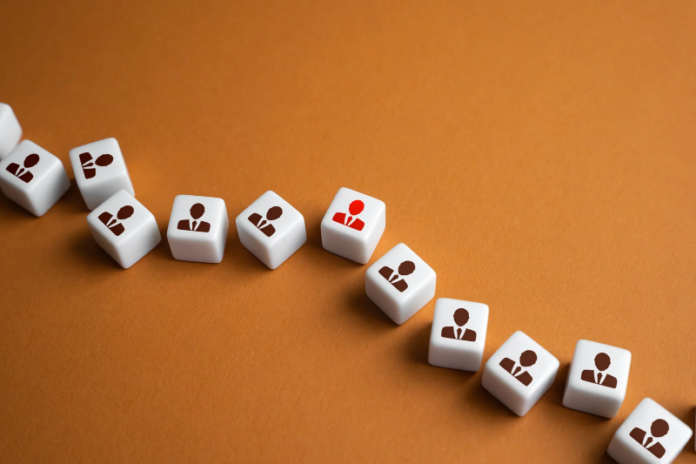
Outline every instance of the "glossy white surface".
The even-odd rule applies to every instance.
[[[321,222],[321,229],[322,245],[325,250],[361,264],[368,263],[386,227],[386,207],[384,202],[347,188],[340,188]]]
[[[681,452],[693,434],[692,430],[680,420],[652,399],[646,397],[628,417],[615,433],[609,445],[607,452],[612,458],[620,464],[668,464],[674,461]]]
[[[304,218],[298,211],[276,193],[272,191],[267,191],[240,214],[236,219],[236,225],[240,241],[244,246],[270,269],[276,269],[301,247],[306,241],[306,232]]]
[[[408,247],[402,243],[397,245],[378,260],[366,271],[366,280],[365,284],[367,296],[397,324],[403,324],[434,297],[436,288],[436,272]]]
[[[481,365],[485,344],[489,313],[489,308],[485,304],[453,299],[440,298],[436,301],[430,340],[428,360],[431,365],[455,369],[471,371],[478,371]]]
[[[120,190],[125,190],[135,197],[135,194],[119,144],[115,138],[108,138],[71,149],[69,154],[77,185],[88,209],[92,210],[98,206]]]
[[[66,193],[70,186],[66,171],[61,161],[56,157],[36,144],[28,140],[23,140],[5,159],[0,162],[0,188],[6,196],[36,216],[42,216]]]
[[[485,366],[482,381],[482,386],[517,415],[524,416],[549,389],[555,378],[559,368],[559,362],[553,355],[532,339],[521,331],[517,331],[490,357]]]
[[[615,417],[622,404],[626,394],[631,361],[631,353],[624,349],[586,340],[578,340],[569,372],[563,399],[564,406],[581,411],[609,418]]]
[[[0,160],[4,159],[17,147],[22,135],[22,129],[12,109],[8,104],[0,103]]]
[[[110,256],[124,268],[129,268],[153,249],[162,239],[154,216],[127,191],[121,190],[100,205],[86,217],[95,240]]]
[[[167,233],[168,242],[173,256],[177,260],[207,263],[218,263],[222,261],[226,244],[229,222],[225,202],[221,198],[184,195],[178,195],[174,200]]]

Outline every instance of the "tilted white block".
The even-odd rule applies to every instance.
[[[0,187],[5,195],[36,216],[42,216],[66,193],[70,186],[66,171],[61,161],[53,155],[33,142],[24,139],[0,164]]]
[[[17,147],[22,135],[22,129],[10,105],[4,103],[0,103],[0,160],[4,159]]]
[[[480,368],[485,345],[489,311],[488,306],[484,304],[454,299],[439,298],[436,302],[430,340],[428,361],[432,365],[442,367],[471,371],[476,371]]]
[[[276,269],[302,246],[306,241],[306,232],[304,218],[297,210],[273,191],[267,191],[239,215],[236,219],[236,225],[240,241],[244,246],[270,269]]]
[[[100,205],[86,217],[95,240],[108,254],[124,268],[129,268],[153,249],[162,239],[154,216],[127,191],[121,190]]]
[[[631,360],[631,354],[628,350],[586,340],[578,340],[569,372],[563,399],[564,406],[581,411],[609,418],[615,417],[624,400],[626,394]]]
[[[524,416],[538,401],[551,386],[556,376],[560,363],[554,356],[528,336],[521,331],[517,331],[492,355],[485,365],[482,380],[482,386],[517,415]]]
[[[402,243],[397,245],[378,260],[367,270],[365,285],[367,296],[397,324],[402,325],[434,297],[436,288],[436,272],[408,247]]]
[[[226,244],[229,222],[224,200],[219,198],[184,195],[178,195],[174,202],[167,232],[167,237],[173,257],[178,260],[208,263],[218,263],[222,261]]]
[[[386,207],[384,202],[355,191],[345,188],[340,188],[321,222],[321,231],[322,245],[325,250],[359,263],[364,264],[369,261],[385,229],[386,223]]]
[[[121,190],[125,190],[133,196],[135,194],[119,144],[115,138],[108,138],[72,149],[69,154],[77,185],[88,209],[92,210]]]
[[[660,405],[650,398],[645,398],[628,417],[615,433],[606,452],[620,464],[668,464],[674,461],[681,452],[691,437],[693,432],[688,426]]]

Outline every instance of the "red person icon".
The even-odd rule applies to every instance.
[[[349,215],[346,215],[346,213],[338,212],[332,217],[333,221],[344,225],[358,231],[362,231],[365,225],[363,221],[355,217],[354,217],[362,212],[364,208],[364,203],[360,200],[356,200],[351,202],[349,206]]]

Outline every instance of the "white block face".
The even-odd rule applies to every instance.
[[[93,210],[117,192],[124,189],[134,197],[134,191],[119,144],[114,137],[102,140],[78,147],[71,150],[69,155],[77,184],[88,209]]]
[[[631,361],[631,353],[627,350],[586,340],[580,340],[577,344],[569,373],[563,400],[564,406],[581,411],[609,418],[615,417],[625,398]]]
[[[692,435],[692,431],[689,427],[668,411],[650,398],[645,398],[636,408],[619,428],[610,442],[607,452],[612,458],[620,464],[670,464],[680,454]]]
[[[551,354],[523,332],[517,331],[502,345],[486,363],[482,379],[482,386],[517,415],[524,416],[552,385],[559,368],[559,361]]]
[[[21,138],[22,130],[20,125],[11,107],[4,103],[0,103],[0,160],[5,159],[17,146]]]
[[[121,190],[115,194],[88,215],[87,220],[95,240],[106,252],[124,268],[129,268],[154,248],[162,239],[154,216],[128,192]]]
[[[436,302],[430,341],[428,361],[431,365],[461,370],[476,371],[480,368],[485,345],[489,311],[488,306],[484,304],[460,300],[440,298]]]
[[[364,264],[369,261],[385,229],[386,223],[386,207],[384,202],[352,190],[345,188],[341,188],[336,195],[321,223],[321,230],[322,244],[325,250],[356,262]]]
[[[436,272],[408,247],[401,242],[373,264],[366,272],[366,295],[397,324],[402,325],[434,297],[436,286]]]
[[[261,196],[236,218],[236,224],[240,241],[244,246],[270,269],[276,269],[302,246],[306,241],[306,232],[304,218],[298,211],[273,191],[268,191]]]
[[[58,158],[29,140],[25,140],[18,145],[16,149],[0,163],[0,187],[5,195],[36,216],[43,216],[69,189],[70,183],[63,165]]]
[[[168,240],[172,254],[177,260],[207,263],[219,263],[223,258],[229,225],[227,212],[224,200],[219,198],[183,195],[175,197],[167,233]]]

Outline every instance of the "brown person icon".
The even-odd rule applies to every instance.
[[[256,213],[251,214],[248,219],[253,224],[262,232],[268,237],[270,237],[277,231],[274,227],[270,222],[279,218],[283,213],[282,209],[278,206],[274,206],[269,209],[266,214],[266,220],[260,214]]]
[[[518,366],[511,358],[505,358],[500,362],[500,366],[512,375],[519,381],[526,386],[529,386],[533,379],[529,372],[523,369],[531,366],[535,364],[537,360],[537,356],[535,352],[531,350],[527,350],[521,354]]]
[[[335,213],[332,219],[333,221],[344,225],[350,228],[354,229],[358,231],[362,231],[365,225],[363,221],[355,217],[363,211],[364,207],[364,203],[360,200],[356,200],[351,202],[349,206],[349,215],[346,215],[346,213],[340,212]]]
[[[210,223],[203,221],[197,221],[205,214],[205,207],[200,203],[195,203],[190,209],[190,214],[193,219],[192,221],[187,219],[178,221],[177,230],[194,231],[199,232],[206,233],[210,231]]]
[[[399,277],[401,277],[412,274],[415,269],[415,264],[410,261],[403,261],[398,268],[398,273],[395,273],[390,267],[386,266],[382,267],[379,271],[379,274],[389,281],[395,288],[401,292],[404,292],[408,287],[407,281]]]
[[[117,236],[120,236],[125,230],[124,225],[120,222],[131,217],[134,212],[134,208],[131,206],[125,206],[120,208],[115,219],[111,213],[105,212],[99,215],[98,218],[101,222],[107,226],[109,230]]]
[[[97,166],[102,167],[110,165],[113,161],[113,156],[109,154],[104,154],[99,156],[94,162],[92,156],[88,151],[79,155],[79,157],[84,175],[86,179],[90,179],[95,177],[97,170]]]
[[[454,313],[453,317],[454,321],[458,327],[448,326],[444,327],[441,332],[441,336],[444,338],[466,341],[476,341],[476,331],[461,328],[468,322],[470,316],[467,310],[463,308],[459,308]]]
[[[651,453],[658,458],[662,458],[666,451],[662,444],[652,438],[660,438],[666,435],[669,430],[669,425],[664,419],[657,419],[651,424],[650,435],[643,430],[637,427],[630,432],[630,436],[639,443]]]
[[[11,163],[7,166],[6,170],[18,178],[26,183],[31,182],[34,177],[32,173],[27,169],[34,167],[38,163],[40,159],[39,155],[34,153],[27,156],[24,161],[22,167],[16,163]]]
[[[581,376],[581,380],[610,388],[617,388],[617,379],[612,375],[602,373],[611,365],[611,358],[605,353],[600,353],[595,356],[594,362],[598,372],[591,369],[583,370]]]

